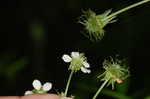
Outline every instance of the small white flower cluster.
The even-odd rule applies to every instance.
[[[69,69],[76,71],[80,70],[84,73],[91,73],[91,70],[87,68],[90,68],[90,66],[86,59],[86,58],[81,52],[81,54],[78,52],[71,52],[71,56],[70,56],[66,54],[63,55],[62,58],[64,61],[64,62],[69,63],[70,62],[71,63]]]
[[[90,67],[89,63],[88,63],[86,58],[83,53],[75,52],[71,52],[71,56],[70,56],[66,54],[65,53],[62,57],[62,59],[65,61],[63,62],[70,63],[69,69],[76,72],[77,71],[81,70],[83,73],[91,73],[91,70],[89,69]],[[47,93],[47,91],[51,90],[52,86],[52,83],[48,82],[46,82],[43,86],[40,81],[36,79],[37,80],[34,80],[32,84],[34,88],[34,89],[30,91],[26,91],[25,94],[26,95],[28,95],[38,93],[42,94],[43,93]],[[73,97],[61,97],[61,99],[73,99]]]
[[[26,95],[38,93],[45,93],[50,90],[51,90],[52,86],[52,83],[48,82],[47,82],[42,86],[41,82],[38,80],[34,80],[32,84],[34,88],[32,91],[26,91],[25,94]]]

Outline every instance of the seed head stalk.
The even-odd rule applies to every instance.
[[[120,10],[116,12],[111,14],[112,15],[107,16],[106,19],[108,19],[118,15],[119,14],[124,12],[137,6],[141,5],[150,1],[150,0],[142,0],[142,1],[135,3],[131,5]]]
[[[67,94],[70,83],[71,79],[73,75],[74,71],[72,70],[69,76],[68,81],[66,87],[65,92],[64,96],[65,95],[66,98],[67,96]]]
[[[109,80],[105,80],[96,93],[93,97],[92,99],[96,99],[99,94],[102,90]]]

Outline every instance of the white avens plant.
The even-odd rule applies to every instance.
[[[84,12],[79,21],[85,28],[85,33],[83,34],[89,38],[89,39],[93,41],[97,41],[102,39],[105,33],[105,30],[104,30],[107,25],[116,21],[115,18],[117,18],[118,15],[132,8],[136,7],[145,3],[149,2],[150,0],[140,0],[142,1],[133,4],[122,9],[112,13],[112,10],[108,10],[101,14],[97,14],[93,11],[92,10],[84,11]],[[129,72],[128,68],[126,68],[125,64],[122,64],[122,61],[118,60],[115,60],[111,58],[112,59],[106,60],[103,62],[103,66],[104,72],[97,77],[103,82],[102,84],[95,94],[92,99],[96,99],[101,91],[105,86],[112,85],[112,88],[114,88],[114,84],[116,83],[120,84],[129,76]],[[70,83],[72,77],[75,72],[82,71],[83,73],[90,74],[91,72],[90,68],[90,64],[87,61],[87,59],[83,53],[75,52],[71,52],[71,55],[65,54],[62,57],[63,61],[70,64],[68,70],[71,70],[66,87],[65,92],[60,94],[60,99],[74,99],[74,97],[67,97],[67,94]],[[52,87],[52,83],[48,82],[46,82],[43,86],[40,81],[36,79],[37,80],[34,80],[32,84],[34,88],[34,89],[30,91],[26,91],[25,94],[26,95],[38,93],[43,94],[43,93],[47,93]]]
[[[84,73],[89,73],[87,74],[91,73],[91,70],[88,68],[90,68],[90,64],[87,62],[87,58],[85,57],[83,53],[75,52],[71,52],[71,55],[65,54],[62,56],[63,61],[67,63],[71,63],[70,64],[68,69],[72,71],[71,72],[67,83],[64,95],[65,98],[67,95],[68,90],[69,86],[73,73],[79,71],[80,70]]]
[[[50,90],[52,89],[52,83],[48,82],[46,82],[43,86],[39,80],[35,79],[32,84],[34,88],[34,89],[30,91],[26,91],[25,94],[26,95],[38,93],[46,93]]]
[[[91,68],[90,67],[89,63],[88,63],[86,58],[83,53],[75,52],[71,52],[71,56],[70,56],[66,54],[65,53],[62,57],[62,59],[65,61],[63,62],[70,63],[69,70],[75,71],[75,72],[80,70],[84,73],[90,73],[91,71],[91,70],[87,68]]]

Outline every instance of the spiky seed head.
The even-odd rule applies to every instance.
[[[119,60],[116,59],[115,62],[112,58],[109,60],[105,60],[103,63],[103,67],[105,70],[105,72],[97,77],[101,79],[101,81],[103,81],[108,80],[108,84],[106,85],[112,85],[112,90],[114,88],[114,84],[117,82],[118,83],[122,83],[124,79],[125,80],[129,75],[129,71],[128,68],[125,67],[125,64],[124,64]]]
[[[112,20],[116,17],[112,17],[108,18],[108,17],[111,12],[111,10],[108,10],[102,14],[96,15],[96,13],[91,10],[87,10],[89,11],[83,11],[83,14],[80,19],[79,22],[80,23],[85,26],[85,32],[82,33],[90,39],[90,40],[95,41],[101,40],[103,38],[105,31],[104,32],[104,27],[108,24],[114,22],[114,20]]]

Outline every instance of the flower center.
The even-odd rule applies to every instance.
[[[83,60],[80,58],[73,58],[70,65],[69,69],[76,71],[80,70],[83,65]]]

